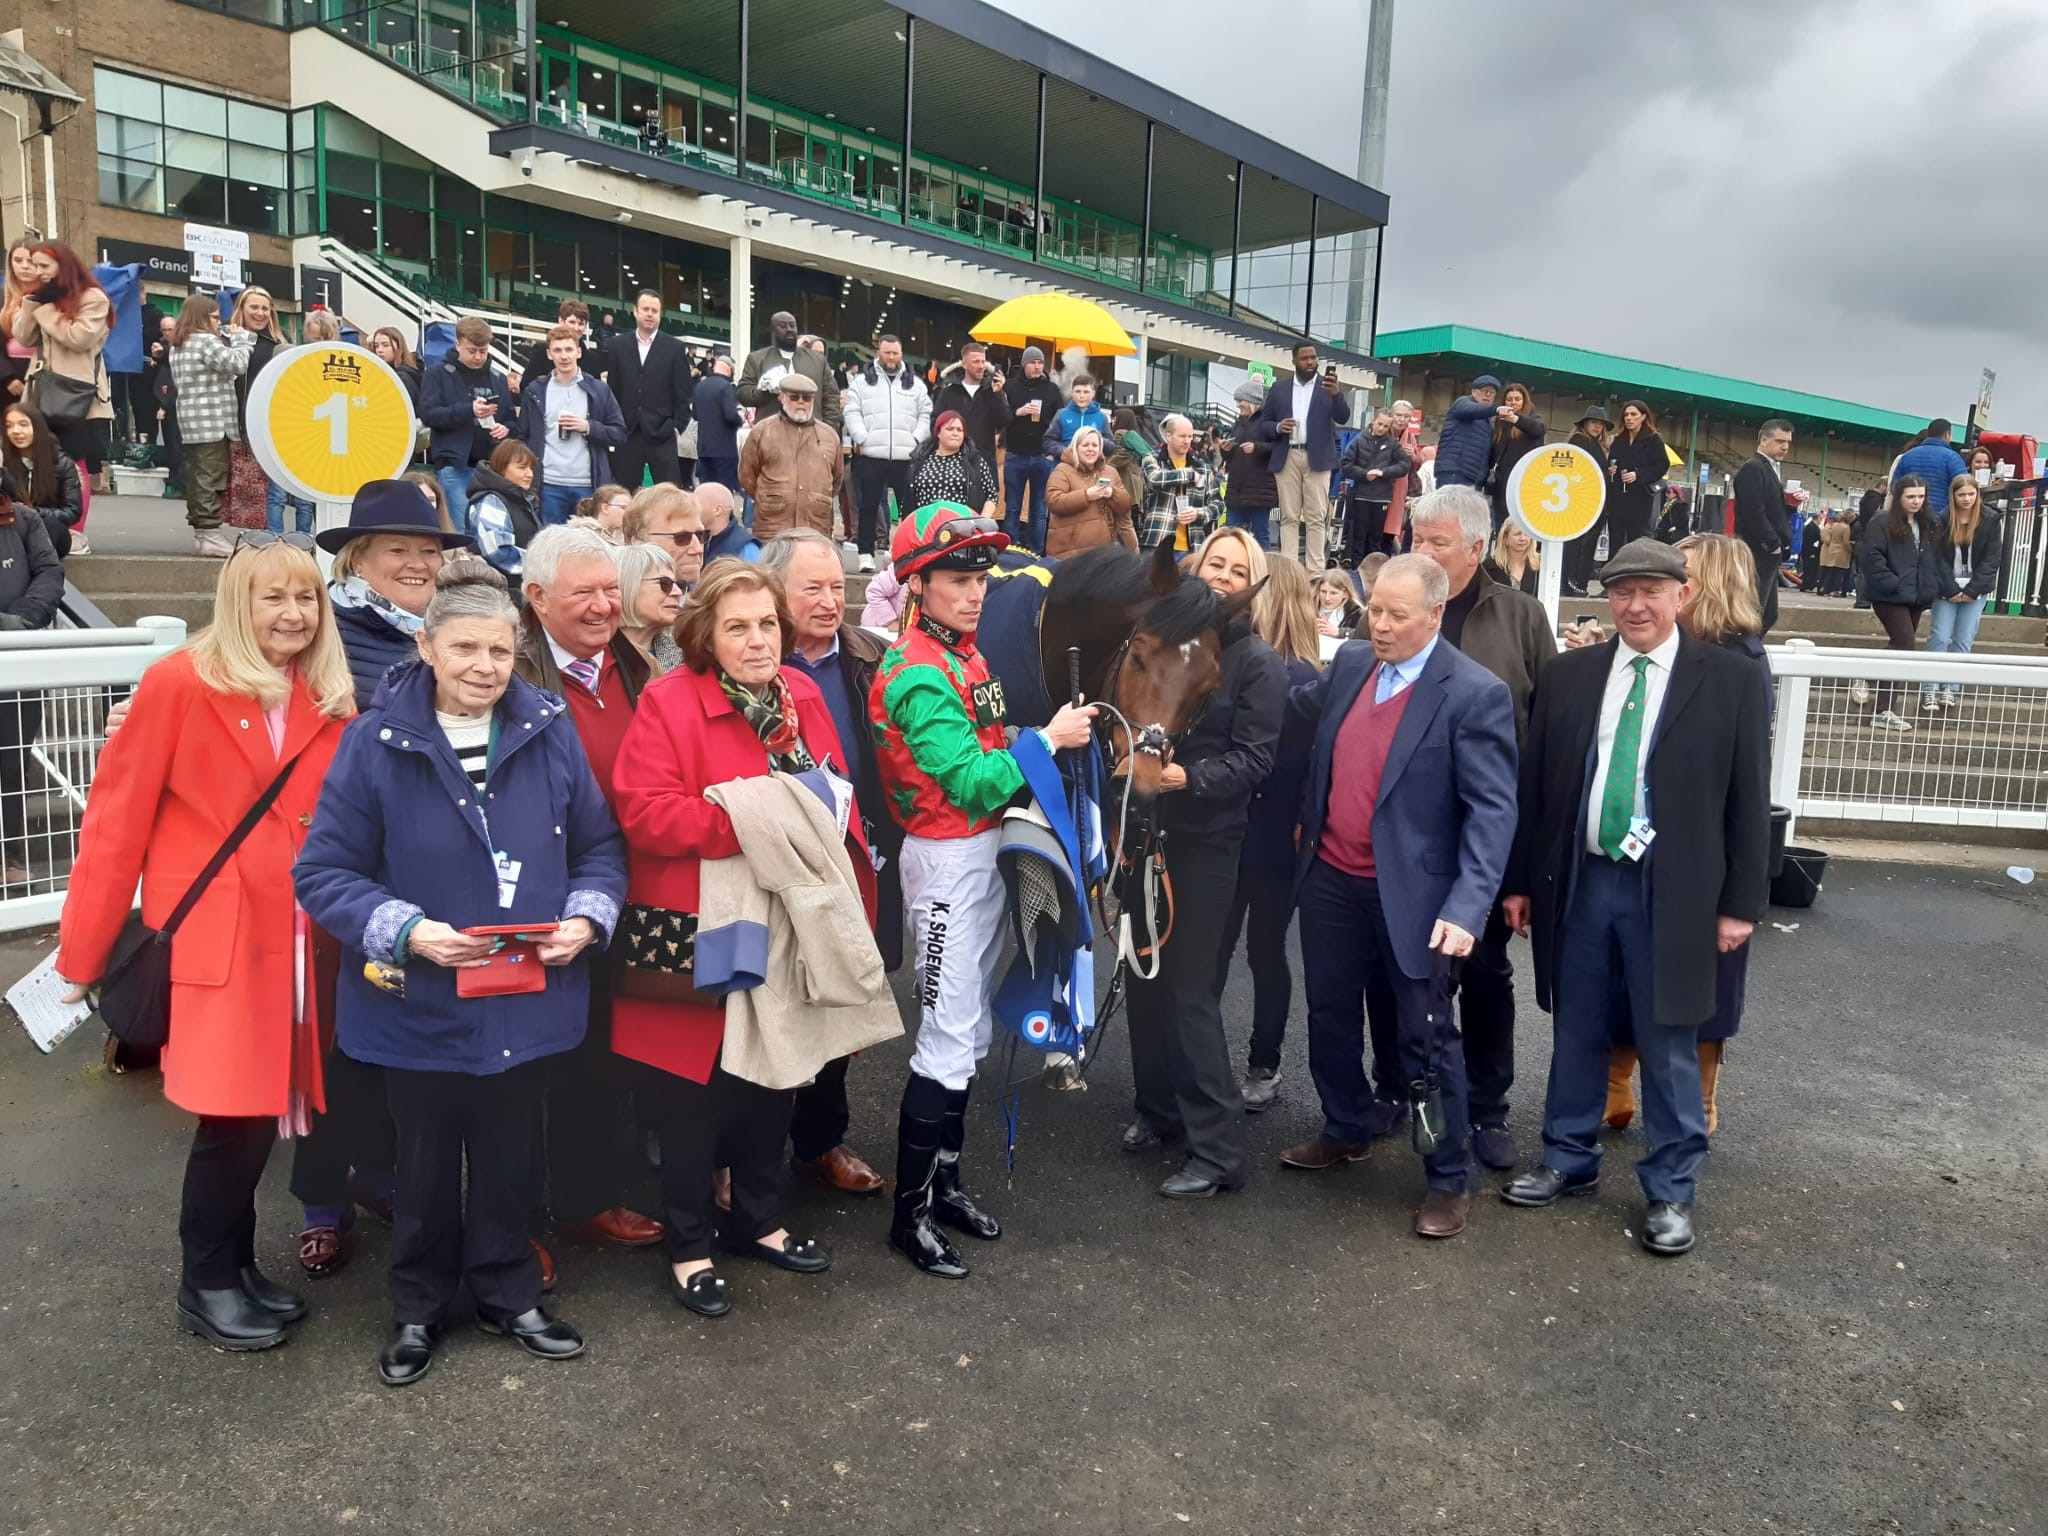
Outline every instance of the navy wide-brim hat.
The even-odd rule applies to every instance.
[[[468,534],[451,532],[442,526],[434,502],[419,485],[403,480],[375,480],[362,485],[353,499],[347,525],[322,531],[314,537],[319,548],[333,555],[355,538],[383,533],[436,538],[444,548],[476,549],[474,541]]]

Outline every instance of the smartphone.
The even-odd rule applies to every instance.
[[[1098,477],[1096,484],[1105,488],[1111,486],[1111,480],[1109,476],[1104,475]]]
[[[1338,371],[1336,363],[1329,363],[1325,369],[1325,377],[1335,381]]]
[[[1598,625],[1599,621],[1596,615],[1585,613],[1574,616],[1573,627],[1580,628],[1589,625]]]

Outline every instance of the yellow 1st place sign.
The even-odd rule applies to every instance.
[[[1507,488],[1507,504],[1531,535],[1540,540],[1570,540],[1585,534],[1596,525],[1603,510],[1607,490],[1605,477],[1593,455],[1575,444],[1561,443],[1544,446],[1523,456],[1512,473]]]
[[[249,389],[247,416],[250,449],[269,476],[293,494],[316,502],[347,503],[366,482],[401,477],[414,456],[417,428],[409,394],[396,373],[366,348],[338,342],[301,345],[279,351]]]

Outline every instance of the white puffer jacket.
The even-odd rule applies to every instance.
[[[860,457],[885,460],[908,460],[917,445],[931,434],[931,400],[925,387],[905,363],[893,379],[872,362],[850,374],[850,387],[844,415],[845,436]]]

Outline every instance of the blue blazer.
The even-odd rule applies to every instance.
[[[698,429],[697,448],[699,461],[709,458],[736,458],[740,451],[737,433],[743,419],[732,380],[714,372],[697,381],[692,398],[692,413]]]
[[[590,405],[586,438],[590,464],[588,485],[595,487],[611,481],[610,450],[623,446],[627,434],[624,419],[615,396],[603,381],[585,373],[580,381]],[[547,441],[546,392],[549,373],[526,383],[522,389],[519,419],[515,431],[537,459],[533,489],[536,499],[543,484]]]
[[[514,676],[494,712],[495,734],[486,792],[480,799],[434,717],[434,674],[416,659],[394,669],[342,737],[293,874],[296,892],[309,917],[344,946],[336,999],[337,1044],[351,1058],[371,1065],[488,1075],[576,1047],[586,1032],[591,964],[601,962],[626,893],[624,844],[562,701]],[[366,957],[391,963],[395,946],[415,915],[459,928],[586,917],[598,928],[598,941],[567,967],[547,969],[543,992],[472,998],[457,997],[456,972],[417,957],[405,960],[403,997],[373,986],[363,973]],[[494,850],[521,865],[510,907],[502,906]]]
[[[1410,979],[1427,980],[1431,974],[1430,933],[1439,917],[1478,937],[1498,896],[1516,831],[1518,765],[1513,697],[1500,679],[1440,639],[1415,684],[1389,751],[1372,821],[1375,861],[1400,877],[1378,882],[1396,960]],[[1324,673],[1290,693],[1289,726],[1315,732],[1303,812],[1297,886],[1316,858],[1327,814],[1335,743],[1342,724],[1377,668],[1370,642],[1345,643]]]
[[[1349,403],[1341,392],[1333,397],[1322,388],[1320,373],[1311,394],[1305,435],[1310,469],[1325,475],[1335,470],[1340,460],[1335,427],[1350,423],[1351,412]],[[1276,474],[1282,470],[1291,446],[1289,438],[1278,429],[1292,412],[1294,375],[1291,368],[1267,393],[1253,432],[1257,440],[1273,444],[1267,467]]]

